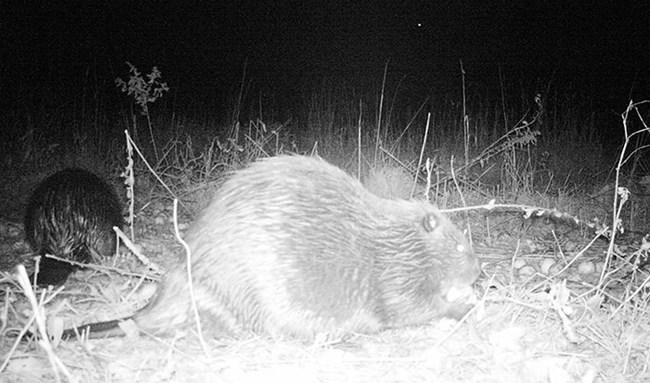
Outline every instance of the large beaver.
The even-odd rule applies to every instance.
[[[278,337],[312,338],[317,333],[375,332],[383,328],[422,324],[438,316],[460,317],[471,307],[472,287],[480,272],[478,259],[459,230],[431,204],[423,201],[403,201],[382,199],[370,193],[357,181],[341,170],[317,158],[297,156],[280,156],[259,161],[233,175],[187,233],[186,240],[191,250],[193,286],[203,329],[214,335],[241,336],[250,332]],[[139,329],[152,334],[161,334],[193,323],[186,270],[182,262],[171,269],[148,305],[132,316]],[[78,331],[89,330],[91,337],[122,334],[116,320],[78,327]],[[72,328],[64,333],[64,337],[75,336]]]
[[[116,242],[113,226],[121,227],[123,220],[119,200],[112,188],[98,176],[85,170],[76,168],[68,168],[51,175],[37,187],[29,199],[24,222],[27,241],[35,252],[41,255],[48,254],[80,263],[88,263],[95,255],[108,256],[114,253]],[[63,283],[71,272],[75,270],[75,265],[55,260],[42,256],[37,281],[39,285],[57,285]]]

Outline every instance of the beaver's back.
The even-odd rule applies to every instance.
[[[116,241],[112,226],[121,226],[123,222],[119,200],[112,187],[93,173],[77,168],[69,168],[58,172],[45,179],[35,190],[30,197],[25,216],[25,225],[26,239],[34,251],[40,255],[50,254],[76,262],[85,263],[90,261],[94,253],[103,256],[108,256],[114,253]],[[72,265],[43,257],[40,265],[39,284],[61,284],[74,269]]]
[[[203,325],[219,334],[240,335],[251,331],[276,336],[312,337],[315,333],[372,332],[384,327],[423,323],[437,316],[465,312],[468,307],[464,302],[446,302],[450,288],[469,288],[479,275],[478,261],[464,237],[435,207],[425,202],[385,200],[372,195],[356,180],[341,170],[317,158],[294,156],[280,156],[259,161],[233,174],[189,231],[186,238],[192,253],[193,286]],[[146,331],[158,333],[192,322],[186,269],[180,265],[168,273],[153,301],[133,318]]]

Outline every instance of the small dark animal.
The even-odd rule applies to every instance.
[[[97,255],[108,256],[114,253],[116,242],[113,226],[122,227],[123,221],[119,200],[113,189],[99,177],[85,170],[74,168],[68,168],[51,175],[38,186],[29,199],[24,222],[27,241],[35,252],[41,255],[49,254],[75,262],[87,263]],[[41,257],[39,272],[36,277],[38,284],[44,286],[62,284],[77,266],[45,257]]]
[[[234,173],[185,236],[192,253],[193,288],[203,330],[215,336],[243,336],[251,332],[276,337],[313,338],[317,333],[342,334],[349,332],[374,332],[384,328],[423,324],[439,316],[460,317],[470,309],[475,298],[471,287],[480,274],[479,261],[461,232],[435,207],[424,201],[386,200],[371,194],[355,179],[321,159],[298,156],[280,156],[259,161],[247,168]],[[147,306],[130,317],[143,332],[160,335],[194,324],[186,270],[182,259],[178,266],[172,268]],[[123,335],[117,320],[87,325],[64,331],[64,337],[74,337],[75,331],[90,331],[90,337]]]

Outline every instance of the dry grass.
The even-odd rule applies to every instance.
[[[351,334],[344,339],[329,339],[325,335],[312,343],[289,340],[273,340],[252,335],[246,339],[228,339],[208,340],[207,354],[202,350],[193,333],[180,333],[174,338],[157,339],[144,335],[113,339],[62,342],[50,349],[43,340],[38,344],[20,343],[14,351],[9,349],[15,339],[2,337],[3,360],[7,363],[0,376],[3,382],[55,381],[57,373],[63,381],[96,382],[223,381],[360,381],[538,382],[648,381],[648,326],[650,315],[644,296],[628,286],[612,287],[603,294],[596,291],[598,271],[580,272],[580,266],[597,258],[598,251],[582,252],[582,248],[566,252],[567,260],[582,253],[576,265],[556,275],[539,271],[527,273],[527,266],[540,271],[544,259],[558,259],[554,254],[527,255],[515,252],[482,254],[486,273],[480,284],[483,295],[479,304],[466,320],[460,323],[444,320],[423,327],[389,330],[376,334]],[[141,282],[138,277],[109,273],[84,280],[78,277],[40,310],[51,322],[68,324],[122,317],[147,298],[130,295]],[[25,299],[27,291],[14,284],[5,284],[3,312],[9,313],[9,327],[22,327],[24,314],[37,312]],[[142,244],[144,249],[154,248],[146,244],[158,240],[149,237]],[[617,278],[611,277],[607,282],[614,284]]]
[[[650,380],[649,323],[646,286],[649,274],[633,266],[647,259],[648,244],[637,237],[618,235],[615,229],[611,242],[595,237],[591,232],[560,232],[552,220],[523,221],[506,214],[465,216],[485,272],[479,283],[480,302],[465,320],[458,322],[444,320],[416,328],[392,329],[375,334],[350,334],[344,339],[330,339],[325,333],[313,342],[270,339],[252,335],[245,339],[208,339],[204,350],[192,330],[164,340],[137,333],[124,338],[59,342],[17,343],[15,335],[24,330],[53,334],[72,325],[124,317],[141,307],[150,295],[155,275],[123,248],[120,256],[89,273],[77,273],[61,291],[31,291],[28,286],[20,286],[12,273],[4,273],[1,282],[0,382],[72,381],[77,382],[289,381],[410,382],[646,382]],[[405,183],[405,175],[414,176],[420,151],[435,164],[428,177],[421,170],[416,173],[433,183],[430,197],[443,206],[460,206],[463,199],[484,205],[493,198],[505,202],[555,208],[587,219],[581,215],[587,202],[577,195],[561,173],[556,175],[535,154],[538,143],[525,122],[498,132],[487,108],[464,125],[453,110],[445,109],[431,119],[431,142],[426,143],[411,124],[418,114],[407,116],[410,123],[399,125],[397,117],[388,118],[370,134],[366,128],[374,123],[360,120],[355,102],[336,94],[312,99],[307,134],[291,139],[292,126],[267,124],[253,118],[247,125],[233,124],[227,136],[178,134],[166,142],[157,139],[157,163],[151,166],[160,179],[152,178],[141,162],[134,163],[136,215],[134,231],[136,247],[166,270],[183,251],[174,238],[170,197],[177,196],[186,203],[181,220],[181,232],[210,199],[229,171],[238,169],[257,157],[288,151],[317,152],[341,166],[361,163],[374,171],[378,187],[393,197],[393,182]],[[633,211],[615,208],[613,190],[604,206],[608,225],[624,216],[626,222],[644,215],[644,203],[638,202]],[[12,242],[12,251],[28,252],[17,229],[1,220],[2,243]],[[634,158],[623,151],[616,186],[622,183],[624,159]],[[31,327],[31,318],[39,314],[47,324]],[[401,198],[409,188],[399,185],[394,194]],[[466,127],[473,140],[454,134]],[[476,153],[459,163],[457,154]],[[401,135],[390,129],[391,121],[400,127]],[[397,160],[407,158],[408,172]],[[39,162],[49,158],[36,152]],[[153,142],[151,119],[147,126]],[[167,185],[166,192],[159,185],[160,180]],[[383,157],[381,148],[390,147]],[[643,123],[640,132],[649,132]]]

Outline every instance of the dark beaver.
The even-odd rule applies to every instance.
[[[471,308],[472,286],[480,274],[479,260],[459,230],[431,204],[421,201],[387,200],[371,194],[355,179],[321,159],[298,156],[280,156],[259,161],[233,174],[201,216],[192,226],[185,237],[192,254],[193,288],[203,328],[211,330],[213,335],[241,336],[251,332],[278,337],[286,336],[309,339],[318,333],[374,332],[383,328],[422,324],[440,316],[461,316]],[[181,263],[170,271],[149,304],[131,317],[140,330],[160,335],[193,322],[186,270]],[[93,337],[121,334],[116,320],[78,327],[79,331],[89,329]],[[75,336],[73,329],[65,332],[64,337]]]
[[[27,241],[35,252],[41,255],[48,254],[80,263],[87,263],[97,255],[108,256],[114,253],[116,242],[113,226],[121,226],[123,222],[119,200],[113,189],[99,177],[88,171],[76,168],[68,168],[55,173],[43,181],[35,190],[29,199],[24,222]],[[42,256],[37,281],[39,285],[57,285],[63,283],[71,272],[75,270],[75,265],[55,260]]]

